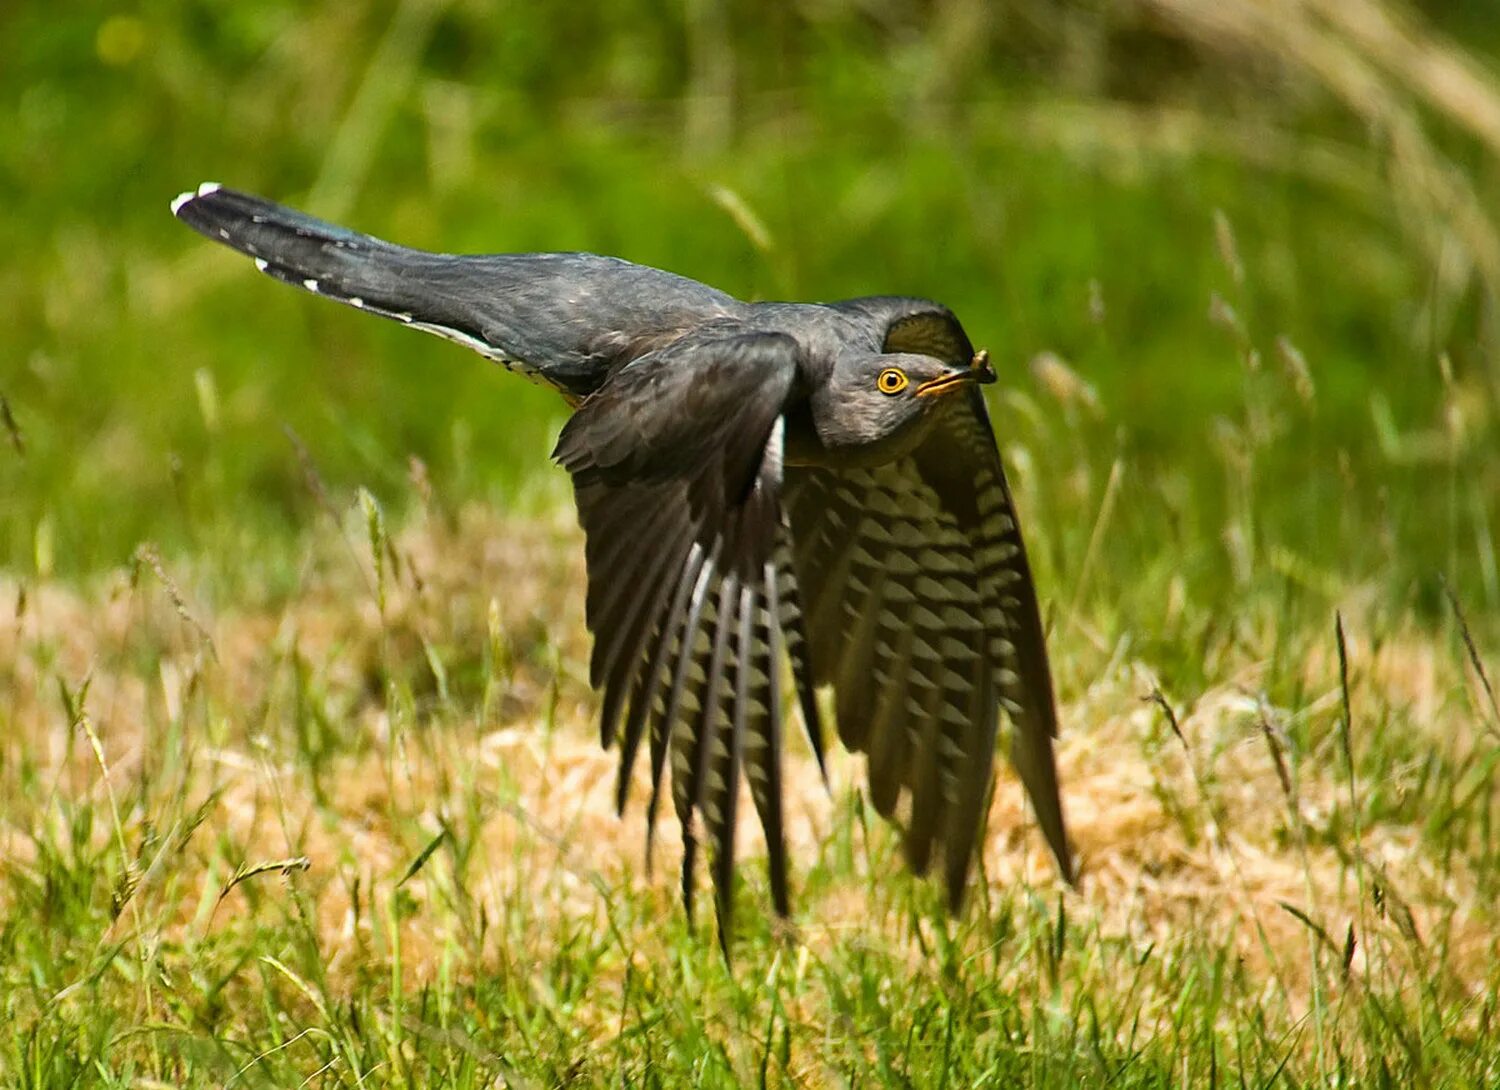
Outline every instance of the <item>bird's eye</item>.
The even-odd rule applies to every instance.
[[[877,387],[883,394],[892,395],[899,393],[907,387],[909,381],[906,374],[902,370],[895,368],[888,368],[880,372],[877,381]]]

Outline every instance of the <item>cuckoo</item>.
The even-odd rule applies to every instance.
[[[445,255],[402,247],[209,182],[171,202],[172,213],[195,230],[252,258],[261,273],[307,291],[456,342],[559,392],[572,408],[553,455],[570,474],[585,541],[591,684],[599,691],[602,744],[620,746],[617,804],[622,811],[641,744],[649,749],[648,831],[654,827],[665,776],[683,835],[682,893],[691,917],[699,841],[707,840],[721,942],[730,936],[736,816],[742,777],[766,835],[772,903],[783,917],[789,910],[782,779],[785,708],[795,702],[817,763],[825,761],[818,689],[828,688],[838,738],[866,761],[870,802],[901,829],[905,858],[918,875],[939,867],[951,908],[959,909],[986,816],[1002,723],[1008,753],[1065,879],[1074,876],[1054,763],[1056,713],[1043,627],[1016,513],[980,387],[996,376],[948,307],[923,299],[880,295],[824,304],[744,302],[691,279],[614,258],[584,253]]]

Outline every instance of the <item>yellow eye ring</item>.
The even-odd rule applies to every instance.
[[[886,368],[879,373],[876,384],[879,391],[887,395],[894,395],[899,393],[907,387],[909,382],[907,375],[901,370],[897,368]]]

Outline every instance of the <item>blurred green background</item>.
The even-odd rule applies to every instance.
[[[442,502],[545,512],[567,499],[566,478],[545,461],[564,406],[459,349],[285,290],[171,220],[168,199],[207,178],[255,191],[408,244],[450,251],[586,249],[666,267],[750,298],[831,298],[882,291],[929,295],[952,305],[1003,372],[993,403],[1050,598],[1085,605],[1104,628],[1184,598],[1215,608],[1261,592],[1320,611],[1352,589],[1399,610],[1436,611],[1444,575],[1480,617],[1500,614],[1493,535],[1500,513],[1495,300],[1500,281],[1500,25],[1492,0],[1402,6],[1370,0],[1134,0],[1057,4],[1035,0],[715,2],[531,5],[435,0],[350,4],[175,2],[45,4],[14,0],[0,11],[0,389],[11,420],[0,455],[0,568],[70,577],[125,563],[143,539],[171,553],[211,552],[263,579],[318,509],[290,431],[338,498],[365,484],[394,510],[410,500],[408,457],[421,459]]]

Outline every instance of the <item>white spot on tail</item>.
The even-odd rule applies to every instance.
[[[174,216],[178,215],[181,209],[186,203],[195,198],[196,194],[192,191],[184,191],[178,195],[171,201],[170,206],[171,211]]]
[[[302,281],[303,288],[316,294],[319,290],[319,280],[310,278]]]
[[[254,261],[254,263],[258,271],[266,272],[268,268],[268,263],[265,259],[257,257]]]
[[[197,197],[205,197],[220,190],[222,187],[220,183],[208,181],[200,184],[196,192]]]
[[[465,347],[501,365],[508,371],[518,373],[540,384],[547,384],[539,370],[532,365],[508,355],[504,349],[486,342],[468,333],[435,323],[414,320],[410,315],[396,314],[395,317],[414,329],[429,333]]]

